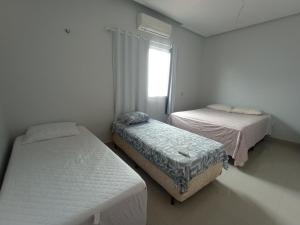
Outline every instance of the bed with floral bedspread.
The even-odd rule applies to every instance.
[[[226,170],[228,166],[228,157],[223,148],[223,145],[215,141],[161,122],[153,119],[151,119],[147,122],[130,125],[126,125],[120,122],[114,121],[112,131],[116,133],[132,146],[148,160],[154,164],[172,179],[180,192],[183,193],[187,191],[188,187],[188,182],[194,177],[200,174],[206,170],[211,166],[221,162]]]

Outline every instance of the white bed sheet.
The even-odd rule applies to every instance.
[[[231,155],[235,160],[235,166],[243,166],[248,159],[248,150],[261,140],[267,135],[271,133],[271,116],[267,114],[261,115],[250,115],[234,113],[230,113],[206,108],[201,109],[172,113],[169,118],[169,123],[175,126],[198,134],[222,143],[228,155]]]
[[[23,145],[21,136],[16,139],[11,157],[0,195],[0,225],[60,225],[93,224],[95,215],[100,215],[100,225],[146,225],[147,195],[146,185],[139,175],[117,156],[103,143],[85,128],[80,126],[80,135]]]

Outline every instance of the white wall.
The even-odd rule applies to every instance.
[[[231,104],[257,107],[273,115],[273,135],[274,137],[291,141],[300,142],[300,121],[299,117],[300,107],[299,101],[300,97],[300,31],[299,27],[300,23],[300,15],[287,18],[244,29],[209,38],[205,40],[204,54],[205,64],[205,74],[207,78],[207,84],[210,88],[208,95],[211,102],[218,102]]]
[[[26,127],[33,124],[52,121],[75,121],[86,126],[104,141],[110,140],[110,128],[113,117],[113,92],[111,34],[104,29],[105,26],[119,27],[125,29],[135,31],[137,13],[146,10],[131,1],[123,0],[63,0],[43,1],[35,0],[3,0],[0,7],[1,47],[0,55],[1,93],[3,106],[7,116],[5,119],[13,137],[23,132]],[[178,42],[179,54],[178,79],[176,109],[195,108],[201,104],[201,99],[199,98],[200,66],[197,61],[201,56],[202,38],[190,32],[175,25],[173,39]],[[66,34],[63,30],[67,27],[71,29],[71,34]],[[183,91],[183,96],[179,95]]]
[[[51,121],[72,120],[86,126],[104,141],[110,140],[110,127],[113,116],[113,107],[111,34],[103,29],[106,25],[135,31],[137,12],[144,11],[151,14],[155,13],[145,9],[128,0],[63,0],[43,1],[33,0],[2,0],[0,7],[0,101],[6,114],[5,121],[12,137],[22,133],[28,125]],[[300,121],[297,116],[300,106],[297,102],[299,97],[300,62],[300,30],[296,29],[300,22],[300,16],[292,17],[205,39],[174,24],[174,39],[178,47],[178,66],[175,109],[180,110],[197,108],[211,102],[223,102],[235,105],[244,105],[258,107],[274,115],[274,137],[300,142]],[[68,27],[72,30],[68,36],[63,30]],[[202,64],[206,65],[204,72]]]
[[[194,35],[191,33],[189,33],[182,29],[176,29],[175,31],[176,35],[175,40],[177,44],[178,48],[178,62],[177,67],[176,88],[175,107],[175,111],[194,109],[204,105],[208,103],[207,98],[208,90],[208,86],[206,85],[205,78],[203,71],[202,59],[203,55],[203,41],[199,41],[199,36]]]

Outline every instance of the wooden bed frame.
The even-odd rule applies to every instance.
[[[144,158],[142,154],[141,154],[136,150],[122,138],[118,134],[114,133],[113,136],[113,142],[126,154],[141,168],[146,172],[158,183],[172,196],[171,203],[174,204],[174,199],[180,202],[182,202],[187,199],[193,195],[205,186],[214,180],[222,173],[223,163],[221,162],[210,167],[207,170],[193,178],[188,185],[188,191],[183,193],[179,192],[179,191],[174,184],[174,181],[167,175],[163,172],[154,164],[148,160]]]

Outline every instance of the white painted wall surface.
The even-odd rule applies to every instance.
[[[232,32],[206,39],[204,51],[205,67],[204,73],[210,90],[207,94],[211,102],[218,102],[236,105],[256,107],[265,111],[273,115],[273,136],[277,138],[296,142],[300,142],[300,121],[299,117],[300,107],[300,33],[300,15],[299,15]]]
[[[110,129],[113,118],[113,91],[111,34],[105,30],[105,26],[118,27],[132,31],[136,31],[136,17],[138,12],[144,11],[153,13],[128,0],[91,0],[83,1],[79,0],[67,1],[54,0],[50,1],[26,0],[2,0],[0,8],[1,45],[0,58],[1,87],[0,92],[7,116],[5,119],[13,137],[22,133],[28,125],[54,121],[75,121],[87,127],[104,141],[110,140]],[[177,110],[198,107],[201,103],[199,83],[201,79],[199,60],[203,41],[201,37],[175,25],[173,39],[178,42],[179,54],[178,78],[176,106]],[[64,33],[64,28],[70,28],[71,34]],[[181,91],[184,95],[180,96]]]

